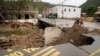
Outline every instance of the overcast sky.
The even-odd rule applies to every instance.
[[[64,1],[66,1],[62,4],[66,5],[70,5],[79,6],[86,2],[88,0],[65,0],[67,1],[63,0],[41,0],[44,2],[48,2],[52,4],[60,4]]]

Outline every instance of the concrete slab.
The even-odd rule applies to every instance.
[[[73,45],[69,43],[68,44],[64,44],[55,46],[50,46],[37,51],[33,53],[33,56],[88,56],[88,54],[83,51],[79,49]]]
[[[0,50],[0,56],[88,56],[88,54],[83,51],[79,49],[73,45],[69,43],[68,44],[64,44],[55,46],[51,46],[40,48],[36,48],[38,49],[34,48],[22,49],[14,49],[16,50],[12,49],[4,50]]]
[[[88,33],[90,34],[83,34],[86,36],[94,37],[92,38],[95,40],[93,44],[91,45],[81,46],[79,47],[85,50],[91,54],[97,51],[98,50],[100,50],[100,35],[98,34]],[[100,52],[99,51],[99,53],[100,53]]]
[[[50,24],[63,28],[64,27],[72,27],[75,21],[76,20],[72,20],[62,19],[53,19],[43,18],[38,19],[40,20]],[[87,22],[84,22],[84,26],[87,28],[92,29],[100,29],[100,23]]]

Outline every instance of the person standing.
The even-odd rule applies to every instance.
[[[84,21],[84,18],[82,14],[81,15],[81,16],[79,20],[80,24],[80,25],[84,27],[84,23],[83,25]]]
[[[80,21],[79,23],[79,19],[75,19],[77,20],[74,22],[74,26],[75,24],[78,25],[79,25]]]

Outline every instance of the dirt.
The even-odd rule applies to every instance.
[[[88,32],[88,29],[85,28],[80,26],[81,25],[74,25],[73,27],[68,29],[69,30],[63,29],[64,31],[63,35],[60,37],[63,37],[47,45],[57,45],[67,43],[69,42],[77,46],[79,46],[87,44],[85,41],[86,39],[87,38],[80,35]],[[66,30],[66,31],[65,32],[65,30]]]
[[[43,37],[43,33],[44,33],[43,29],[36,29],[38,30],[34,30],[32,31],[36,31],[32,33],[24,36],[15,35],[13,34],[9,36],[0,37],[0,49],[15,48],[26,48],[37,47],[41,47],[45,46],[45,39]],[[65,28],[62,30],[63,32],[61,36],[61,38],[59,38],[46,46],[55,45],[57,45],[67,43],[69,42],[77,46],[86,45],[88,45],[87,41],[88,41],[86,37],[82,36],[81,35],[85,33],[88,33],[89,32],[88,29],[85,28],[78,25],[75,25],[71,28],[66,28],[68,29]]]
[[[91,33],[95,33],[100,34],[100,29],[95,29],[91,31]]]
[[[42,35],[43,34],[43,30],[40,29],[38,30],[34,33],[30,34],[26,36],[20,36],[12,34],[11,36],[4,37],[0,37],[0,49],[14,48],[24,48],[37,47],[43,47],[44,45],[44,39]]]
[[[39,28],[38,27],[33,25],[29,23],[23,23],[25,24],[21,23],[15,23],[11,24],[8,24],[2,27],[0,27],[0,36],[1,34],[0,39],[0,49],[3,49],[14,48],[12,49],[17,48],[24,48],[39,47],[43,47],[44,45],[43,30]],[[4,34],[5,33],[5,35],[1,35]]]

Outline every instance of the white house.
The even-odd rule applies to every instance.
[[[62,5],[64,6],[60,5],[58,5],[52,8],[51,9],[51,13],[56,14],[57,14],[57,18],[80,18],[81,12],[81,8],[79,8],[74,6]]]

